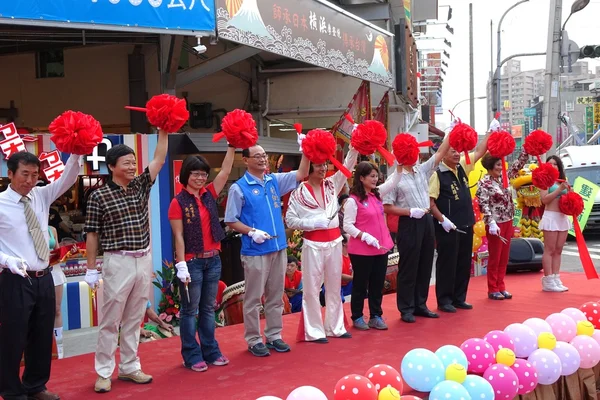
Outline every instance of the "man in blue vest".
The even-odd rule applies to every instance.
[[[270,355],[269,348],[279,352],[290,352],[290,347],[281,339],[284,285],[287,260],[287,243],[282,215],[282,196],[292,191],[308,174],[309,162],[303,154],[299,170],[286,173],[267,174],[268,164],[268,157],[261,145],[256,145],[241,152],[248,171],[230,187],[225,214],[225,223],[232,229],[243,234],[242,239],[241,257],[245,278],[245,291],[243,308],[245,332],[245,339],[248,345],[248,350],[255,356],[262,357]],[[260,330],[260,308],[263,293],[265,297],[264,311],[266,322],[265,332],[266,346],[263,342]]]

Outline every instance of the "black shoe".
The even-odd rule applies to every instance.
[[[263,343],[259,343],[255,345],[250,347],[248,347],[248,351],[252,353],[254,356],[261,357],[265,357],[270,355],[270,353]]]
[[[512,299],[513,297],[513,296],[510,292],[506,291],[502,291],[501,293],[504,297],[504,298],[508,300],[508,299]]]
[[[414,315],[428,318],[439,318],[439,314],[435,313],[428,309],[424,309],[418,310],[420,309],[416,310],[415,309]]]
[[[283,353],[284,352],[288,352],[291,350],[289,345],[284,342],[284,341],[280,339],[276,339],[275,341],[269,342],[266,343],[266,347],[270,349],[274,349],[275,351]]]
[[[337,337],[337,338],[341,338],[345,339],[352,338],[352,335],[348,332],[347,332],[343,334],[342,335]]]
[[[453,305],[447,304],[439,306],[438,305],[438,310],[448,313],[455,313],[457,312],[456,308]]]
[[[469,303],[465,302],[457,302],[453,304],[454,307],[458,309],[469,310],[473,309],[473,305]]]
[[[408,314],[403,314],[401,315],[401,319],[403,322],[410,323],[414,323],[417,321],[412,313],[406,313]]]
[[[329,343],[328,339],[326,338],[319,338],[319,339],[308,341],[310,343],[315,343],[324,344]]]

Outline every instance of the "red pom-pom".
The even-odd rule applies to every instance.
[[[216,134],[213,141],[217,141],[224,136],[231,145],[237,148],[245,149],[254,146],[258,140],[258,133],[256,127],[256,123],[250,113],[240,109],[236,109],[226,114],[222,121],[222,131],[220,134]]]
[[[546,190],[552,186],[556,181],[559,177],[559,173],[557,169],[548,163],[542,163],[540,166],[532,171],[532,184],[540,189]]]
[[[394,139],[392,145],[393,152],[397,160],[400,165],[405,165],[410,166],[415,164],[418,160],[419,151],[418,144],[414,136],[408,133],[398,133]]]
[[[459,122],[452,130],[450,134],[449,141],[450,146],[455,149],[458,153],[467,152],[472,150],[476,147],[478,140],[478,136],[476,131],[471,127],[465,123]]]
[[[100,123],[90,115],[69,110],[64,112],[59,116],[50,124],[49,129],[51,133],[51,139],[55,144],[57,149],[61,152],[69,153],[79,155],[85,155],[90,154],[93,150],[103,139],[103,135]]]
[[[375,120],[368,120],[363,123],[358,125],[352,134],[351,140],[351,144],[360,154],[368,156],[374,153],[380,147],[384,146],[387,138],[387,132],[384,125],[380,122]]]
[[[306,134],[306,138],[302,142],[302,152],[308,159],[310,161],[315,164],[323,164],[334,155],[336,148],[336,141],[333,135],[327,131],[319,129],[313,129]]]
[[[500,158],[505,157],[513,153],[516,145],[514,139],[511,134],[505,131],[497,131],[492,133],[489,137],[488,142],[488,150],[493,157]]]
[[[534,156],[539,156],[546,153],[552,147],[553,141],[551,135],[541,130],[535,130],[526,137],[524,142],[523,147],[528,154]]]
[[[168,94],[162,94],[153,97],[146,103],[146,112],[148,120],[150,124],[169,133],[178,132],[189,119],[189,113],[187,109],[187,105],[185,100]]]
[[[560,211],[566,215],[577,217],[582,213],[584,209],[584,205],[583,198],[577,193],[570,191],[560,197],[559,203],[559,207]]]

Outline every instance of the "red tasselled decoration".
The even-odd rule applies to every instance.
[[[95,146],[102,142],[103,136],[102,129],[100,123],[90,115],[69,110],[63,113],[55,119],[49,126],[49,130],[51,133],[51,139],[55,144],[57,149],[61,152],[79,155],[86,155],[92,153]]]
[[[432,141],[418,142],[414,136],[408,133],[398,133],[392,143],[392,147],[394,155],[400,166],[401,165],[411,166],[417,163],[419,155],[419,147],[433,146]]]
[[[500,158],[502,163],[502,179],[504,188],[508,188],[508,179],[505,160],[505,157],[513,153],[516,145],[515,141],[511,134],[505,131],[496,131],[489,136],[488,143],[488,150],[491,155],[496,158]]]
[[[237,148],[244,149],[254,146],[258,140],[258,134],[255,121],[250,113],[240,109],[236,109],[226,114],[222,121],[222,132],[213,135],[212,141],[216,142],[225,137],[229,144]]]
[[[387,132],[383,123],[375,120],[368,120],[363,123],[358,125],[354,130],[351,137],[351,145],[362,155],[368,156],[378,151],[385,159],[388,165],[392,165],[394,162],[394,157],[385,147],[385,143],[387,139]]]
[[[554,167],[548,163],[541,163],[538,168],[535,168],[532,172],[532,184],[542,190],[547,190],[556,182],[559,177],[558,169]]]
[[[449,142],[450,146],[455,150],[460,153],[464,152],[466,164],[471,164],[469,155],[469,151],[473,150],[476,146],[478,141],[478,136],[476,131],[472,127],[467,124],[463,123],[459,120],[450,133]]]
[[[319,129],[313,129],[308,132],[302,143],[302,153],[314,164],[323,164],[328,160],[349,179],[352,175],[351,172],[341,163],[334,156],[337,144],[335,138],[330,132]]]
[[[130,106],[124,108],[131,110],[145,112],[150,124],[168,133],[178,132],[185,124],[189,118],[189,112],[187,109],[187,104],[185,99],[180,99],[175,96],[167,94],[160,94],[152,97],[147,103],[145,108]]]
[[[573,217],[573,223],[578,250],[584,271],[586,275],[587,279],[598,279],[598,274],[595,268],[588,249],[579,224],[578,217],[584,212],[584,201],[580,194],[570,191],[568,193],[561,195],[559,202],[559,208],[562,213]]]
[[[540,166],[542,163],[540,156],[544,154],[550,150],[552,146],[553,142],[551,135],[539,129],[534,131],[527,135],[524,142],[523,147],[529,155],[537,157],[538,163]]]
[[[302,134],[303,132],[302,124],[300,123],[295,123],[293,125],[298,135]]]

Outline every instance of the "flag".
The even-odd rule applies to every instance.
[[[388,131],[388,129],[389,93],[390,92],[386,92],[379,103],[373,114],[372,119],[381,122]],[[384,146],[385,148],[389,150],[390,139],[389,132],[388,133],[388,137]],[[379,152],[376,153],[379,154],[379,158],[383,159],[379,153]]]
[[[369,81],[363,81],[346,109],[341,116],[339,121],[333,126],[332,131],[336,138],[338,146],[337,145],[336,157],[339,161],[343,161],[345,143],[349,143],[353,126],[344,116],[348,113],[358,125],[368,119],[371,119],[370,85]]]

